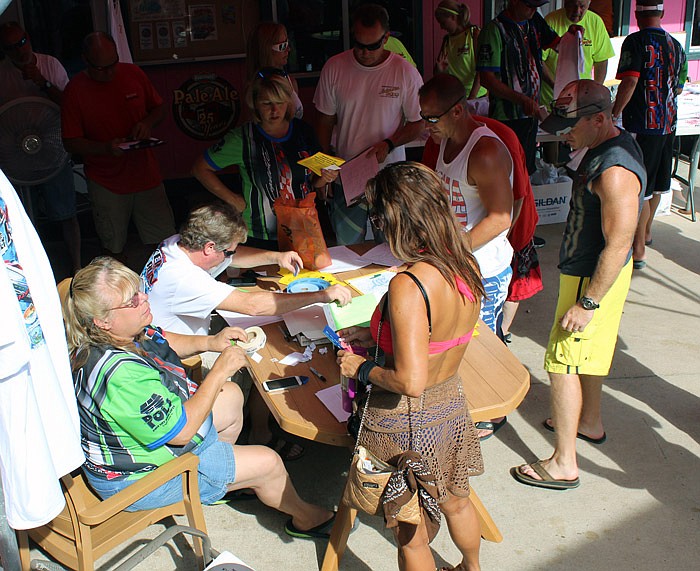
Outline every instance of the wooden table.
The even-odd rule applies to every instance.
[[[302,350],[296,342],[286,342],[277,323],[263,326],[268,342],[259,352],[263,359],[258,363],[251,361],[251,371],[256,386],[280,427],[289,433],[319,442],[337,446],[354,447],[354,442],[347,433],[346,424],[338,422],[314,394],[320,390],[339,382],[339,371],[332,346],[324,345],[330,349],[322,356],[317,348],[311,361],[291,366],[272,361],[293,352]],[[523,400],[529,388],[529,373],[511,352],[484,324],[480,323],[478,334],[470,342],[459,370],[462,377],[471,415],[475,422],[503,416],[513,411]],[[340,504],[322,566],[322,571],[336,571],[357,512]],[[501,542],[502,535],[472,486],[470,496],[480,520],[482,537],[488,541]],[[293,375],[309,376],[309,382],[300,387],[278,393],[266,393],[261,386],[264,380],[284,377]],[[373,266],[337,276],[344,279],[378,271],[377,267]],[[308,370],[310,365],[324,375],[328,382],[322,382]]]

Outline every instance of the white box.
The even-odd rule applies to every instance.
[[[551,224],[565,222],[568,215],[573,181],[567,181],[545,185],[537,185],[532,187],[537,211],[539,218],[538,225]]]

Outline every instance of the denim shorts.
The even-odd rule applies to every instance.
[[[228,484],[233,483],[235,479],[235,461],[233,448],[230,444],[218,441],[216,429],[212,426],[201,445],[192,452],[199,456],[198,477],[200,496],[202,504],[210,504],[222,498],[226,492]],[[153,509],[169,505],[183,500],[181,478],[178,476],[156,489],[127,508],[126,511],[133,511]],[[97,477],[85,469],[89,484],[102,499],[106,499],[129,486],[138,480],[114,480],[110,481]]]

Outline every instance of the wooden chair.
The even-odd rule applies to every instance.
[[[81,571],[92,571],[97,559],[147,527],[169,516],[186,514],[189,526],[206,534],[206,525],[200,500],[197,476],[198,457],[190,452],[167,463],[108,499],[102,500],[89,487],[80,469],[60,479],[67,507],[50,523],[41,527],[17,532],[22,571],[30,571],[29,537],[43,550],[69,569]],[[182,477],[183,501],[162,508],[132,512],[122,511],[127,507],[161,485],[178,476]],[[210,559],[210,554],[203,554],[201,539],[194,538],[194,543],[199,569],[204,567],[204,557]]]

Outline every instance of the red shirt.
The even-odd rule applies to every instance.
[[[533,193],[529,178],[524,151],[516,134],[508,127],[499,121],[491,118],[473,115],[476,121],[484,124],[496,134],[508,149],[513,159],[513,201],[523,199],[520,214],[507,238],[516,252],[522,250],[533,238],[538,219]],[[422,163],[431,168],[435,168],[439,152],[439,145],[429,138],[426,143],[422,159]]]
[[[93,141],[104,142],[119,138],[127,138],[135,124],[143,119],[155,108],[162,104],[163,100],[140,68],[132,64],[118,63],[113,81],[107,82],[98,82],[89,77],[86,72],[78,73],[68,84],[64,92],[61,111],[62,139],[83,138]],[[86,177],[117,194],[129,194],[153,188],[162,182],[158,163],[151,149],[129,150],[121,156],[89,155],[84,156]]]

